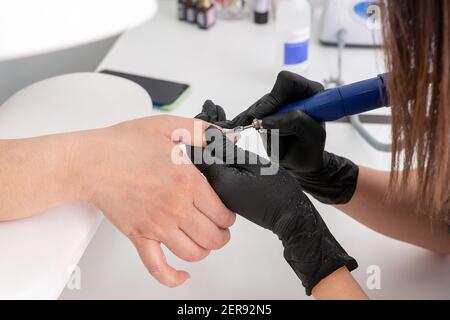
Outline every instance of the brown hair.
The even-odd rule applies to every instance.
[[[450,221],[450,171],[449,167],[450,151],[450,0],[387,0],[382,3],[384,44],[388,69],[391,73],[388,79],[389,100],[392,107],[392,138],[393,142],[391,188],[407,188],[412,178],[417,180],[418,213],[429,215],[430,219]]]

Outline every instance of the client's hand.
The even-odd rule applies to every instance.
[[[271,175],[263,175],[261,170],[268,165],[266,161],[254,154],[245,151],[235,146],[219,129],[212,127],[206,131],[206,138],[210,143],[206,149],[196,148],[191,149],[191,159],[196,159],[196,166],[204,175],[227,207],[251,221],[275,233],[283,243],[285,258],[301,280],[309,295],[316,284],[336,270],[344,266],[351,270],[357,268],[357,262],[345,252],[330,232],[319,214],[310,201],[302,191],[299,183],[285,170],[281,168],[275,173]],[[203,112],[197,117],[210,122],[216,122],[226,117],[222,109],[209,101],[204,105]],[[204,159],[203,163],[198,163],[200,159]]]
[[[0,140],[0,221],[11,220],[28,217],[66,203],[93,203],[124,234],[132,241],[149,272],[162,284],[172,287],[182,284],[190,276],[187,272],[174,269],[167,261],[160,245],[165,246],[179,258],[189,261],[198,261],[207,256],[210,251],[221,248],[230,240],[229,228],[235,220],[235,215],[227,209],[211,187],[178,146],[181,143],[203,147],[203,132],[210,125],[199,120],[169,116],[154,116],[129,121],[105,128],[78,132],[22,139]]]
[[[197,120],[166,116],[155,116],[129,121],[108,128],[90,131],[77,136],[78,146],[72,154],[79,155],[73,163],[76,168],[76,180],[80,180],[83,197],[98,207],[113,224],[133,242],[143,262],[151,274],[162,284],[172,287],[180,285],[189,277],[187,272],[175,269],[168,264],[161,248],[162,243],[177,256],[185,261],[197,261],[203,259],[210,251],[221,248],[229,241],[230,233],[228,229],[234,222],[235,215],[226,208],[196,168],[186,158],[187,164],[175,164],[172,155],[182,153],[177,146],[178,142],[201,146],[202,142],[204,123]],[[172,136],[177,129],[182,129],[190,134],[185,137]],[[197,134],[194,133],[196,123],[201,131]]]

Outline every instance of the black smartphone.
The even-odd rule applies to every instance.
[[[190,86],[187,84],[147,77],[139,75],[131,74],[109,70],[103,70],[99,72],[101,73],[108,74],[121,77],[132,81],[138,84],[146,90],[150,96],[152,100],[154,107],[158,107],[163,108],[170,109],[181,96],[187,92]]]

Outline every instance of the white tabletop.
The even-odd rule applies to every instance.
[[[0,61],[34,55],[84,44],[118,34],[147,20],[156,12],[156,0],[150,0],[17,0],[0,0]]]
[[[269,91],[280,68],[276,60],[274,24],[260,26],[248,21],[219,21],[212,30],[203,31],[192,25],[177,21],[175,1],[160,1],[160,10],[154,20],[123,36],[101,67],[189,83],[192,87],[192,92],[182,105],[171,114],[191,117],[198,113],[205,99],[212,99],[225,108],[229,117],[233,117]],[[111,225],[103,224],[81,262],[84,280],[82,290],[65,291],[64,298],[226,299],[301,299],[306,298],[297,277],[283,259],[281,244],[272,234],[239,217],[232,229],[232,241],[224,248],[196,264],[185,263],[169,254],[168,260],[177,268],[188,270],[192,276],[188,283],[176,289],[164,288],[148,275],[128,241],[115,234]],[[360,267],[353,273],[371,298],[450,298],[450,259],[436,256],[424,250],[388,238],[368,229],[331,207],[314,202],[337,239],[358,260]],[[390,155],[373,150],[348,124],[328,124],[327,150],[348,157],[357,163],[379,169],[388,169]],[[371,77],[383,71],[382,52],[369,49],[347,49],[344,58],[344,81],[350,82]],[[306,76],[321,81],[336,72],[336,48],[322,47],[314,39],[311,49],[311,66]],[[367,290],[366,285],[370,265],[381,269],[381,290]],[[389,128],[383,125],[374,125],[370,130],[385,139],[389,137]]]

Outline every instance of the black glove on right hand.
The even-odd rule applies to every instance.
[[[270,230],[278,236],[284,247],[284,257],[296,273],[306,290],[307,295],[311,295],[312,289],[323,279],[340,268],[345,266],[351,271],[357,268],[357,262],[345,252],[330,232],[314,206],[302,191],[297,181],[282,168],[270,175],[261,175],[261,169],[268,163],[257,156],[237,147],[223,135],[219,129],[212,127],[206,131],[206,140],[215,142],[216,149],[210,149],[211,143],[206,149],[196,148],[190,149],[192,159],[200,159],[204,157],[217,160],[211,164],[196,163],[197,168],[204,174],[213,188],[228,208],[241,215],[256,224]],[[200,117],[205,120],[204,114]]]
[[[207,164],[203,161],[196,163],[197,168],[202,172],[227,207],[256,224],[272,231],[282,240],[285,258],[301,280],[306,289],[306,293],[310,295],[313,287],[323,279],[341,267],[345,266],[351,271],[357,267],[357,262],[345,252],[328,229],[317,210],[303,192],[297,181],[285,170],[281,168],[269,175],[262,174],[262,169],[270,165],[256,155],[238,148],[217,129],[212,127],[206,131],[206,140],[220,139],[218,144],[223,148],[211,149],[211,143],[206,149],[196,148],[188,148],[191,159],[214,159],[218,161]],[[201,113],[196,118],[215,123],[223,123],[226,119],[225,113],[221,107],[208,100],[204,105]]]
[[[316,82],[309,80],[294,73],[281,71],[278,76],[275,84],[270,94],[264,96],[248,109],[230,121],[221,121],[216,124],[227,128],[250,124],[255,118],[262,119],[263,129],[279,129],[279,153],[270,150],[270,142],[266,145],[268,153],[273,161],[279,161],[280,165],[289,171],[300,183],[303,189],[320,201],[327,204],[343,204],[349,202],[355,192],[359,168],[349,160],[324,151],[326,132],[323,125],[319,123],[301,111],[294,110],[284,114],[272,115],[276,111],[289,104],[306,99],[323,90],[323,86]],[[263,141],[268,141],[271,137],[271,130],[267,134],[262,133]]]

